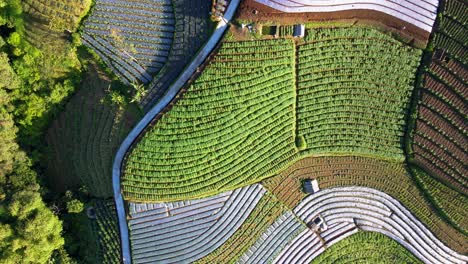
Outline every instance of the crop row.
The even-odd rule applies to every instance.
[[[401,263],[416,264],[423,263],[402,246],[390,238],[382,234],[374,232],[359,232],[349,237],[342,240],[329,248],[313,260],[310,264],[335,263],[343,262],[350,263],[356,263],[363,259],[377,263],[385,263],[390,260],[396,263]]]
[[[402,160],[401,139],[404,133],[404,114],[412,88],[415,70],[421,55],[420,51],[402,45],[391,38],[375,30],[360,28],[340,28],[338,29],[327,29],[309,30],[306,44],[299,46],[298,53],[298,106],[297,114],[299,135],[303,135],[307,144],[308,153],[356,153],[380,156],[390,159]]]
[[[391,0],[372,0],[368,1],[346,0],[336,0],[332,2],[326,1],[314,1],[282,0],[255,0],[255,1],[286,13],[323,12],[349,11],[358,9],[363,10],[372,10],[384,13],[411,24],[419,28],[428,32],[431,32],[432,26],[436,17],[438,2],[437,0],[427,0],[423,1],[413,0],[404,0],[395,2]]]
[[[323,189],[306,197],[293,211],[297,217],[306,223],[312,222],[318,213],[321,215],[328,226],[347,223],[356,225],[360,230],[378,232],[388,236],[397,241],[425,263],[465,263],[468,259],[468,257],[458,253],[443,243],[409,211],[395,198],[381,191],[372,188],[356,186],[346,186],[342,187],[338,187]],[[310,251],[310,244],[302,245],[302,250]],[[326,237],[327,245],[333,244],[334,241],[328,242]]]
[[[468,227],[468,198],[440,182],[419,169],[415,168],[411,168],[413,173],[416,177],[416,178],[422,186],[424,190],[429,196],[438,210],[442,211],[445,216],[446,217],[463,232],[467,233]]]
[[[213,252],[196,262],[197,264],[208,263],[222,263],[226,261],[235,261],[255,243],[269,226],[285,211],[285,207],[270,193],[266,192],[262,198],[246,220],[229,239]]]
[[[278,66],[275,61],[275,56],[286,56],[258,49],[254,58],[249,56],[244,60],[246,54],[238,54],[238,64],[248,66],[257,59],[262,59],[264,68],[271,71],[255,73],[252,77],[249,71],[235,76],[219,75],[215,66],[222,62],[224,57],[230,56],[236,59],[234,54],[224,55],[224,46],[219,50],[218,55],[205,70],[202,77],[195,81],[167,113],[163,114],[153,128],[147,130],[145,135],[129,154],[125,166],[122,184],[127,199],[135,199],[134,193],[144,194],[148,200],[171,200],[190,194],[193,198],[200,194],[214,192],[255,181],[260,177],[266,177],[269,171],[284,162],[295,153],[294,136],[294,114],[291,110],[295,105],[293,56],[294,46],[291,41],[265,41],[271,46],[279,45],[289,56],[289,60]]]
[[[170,110],[163,113],[153,127],[146,130],[145,134],[128,155],[124,168],[123,189],[128,199],[159,200],[172,200],[212,193],[267,177],[290,162],[298,158],[294,132],[297,123],[299,136],[303,136],[306,145],[300,155],[321,154],[346,154],[353,153],[376,156],[394,160],[403,160],[400,143],[403,135],[404,115],[413,83],[415,67],[418,63],[420,51],[412,49],[375,30],[342,28],[335,30],[313,30],[313,34],[321,36],[321,41],[316,41],[299,46],[298,59],[299,74],[297,109],[294,90],[295,64],[295,47],[291,40],[265,40],[261,41],[225,42],[198,79],[172,103]],[[308,59],[325,53],[332,59],[325,69]],[[367,39],[374,38],[373,49],[363,50],[362,46],[352,44],[361,37]],[[361,56],[340,57],[336,53],[347,49]],[[233,69],[233,73],[228,74],[220,68]],[[400,56],[405,63],[400,68],[400,61],[395,58]]]
[[[458,21],[462,22],[466,22],[468,20],[468,16],[467,12],[468,8],[468,5],[465,0],[448,0],[450,1],[445,1],[445,3],[443,13],[445,16],[449,16],[455,20]]]
[[[466,12],[468,7],[466,2],[455,0],[447,2],[444,6],[443,14],[440,18],[439,28],[435,32],[435,37],[432,44],[436,51],[423,76],[423,81],[418,100],[418,116],[413,134],[412,148],[415,162],[424,169],[432,176],[464,194],[468,193],[468,180],[467,176],[468,171],[465,165],[467,154],[466,140],[467,134],[465,130],[466,116],[466,99],[468,92],[467,75],[468,77],[467,64],[468,60],[465,43],[468,32],[466,28],[467,19]]]
[[[320,189],[324,189],[342,186],[363,186],[376,189],[385,192],[399,201],[407,208],[431,230],[437,237],[443,241],[453,249],[459,252],[463,252],[465,236],[452,226],[439,217],[430,201],[426,200],[420,189],[415,185],[413,180],[408,173],[406,168],[402,164],[369,158],[350,156],[343,156],[339,157],[315,157],[305,158],[300,160],[277,175],[264,181],[265,188],[269,189],[282,202],[290,208],[294,207],[302,200],[305,195],[302,191],[302,181],[306,179],[317,179]]]
[[[307,229],[306,225],[299,220],[292,212],[288,210],[277,218],[275,222],[269,226],[253,245],[239,258],[238,263],[271,263],[274,259],[288,244],[292,240],[303,231]]]
[[[167,58],[167,62],[154,78],[152,82],[148,85],[148,93],[140,104],[147,110],[164,95],[169,87],[184,69],[186,65],[190,62],[197,52],[209,38],[212,25],[209,20],[212,1],[200,0],[172,0],[175,24],[174,29],[173,43]]]
[[[130,53],[123,52],[116,48],[111,45],[108,45],[107,41],[97,36],[91,36],[85,33],[82,36],[82,40],[85,45],[95,50],[96,53],[113,69],[117,69],[116,75],[120,77],[124,76],[125,78],[121,80],[128,83],[134,82],[137,79],[143,82],[147,82],[151,78],[149,74],[143,67],[133,60],[132,61]]]
[[[96,222],[99,240],[100,252],[100,263],[108,264],[117,263],[120,261],[120,239],[118,230],[118,226],[115,208],[115,206],[112,200],[106,201],[97,201],[95,209],[96,213]]]
[[[159,71],[166,61],[173,41],[175,27],[174,12],[170,1],[165,1],[156,5],[141,1],[137,1],[130,5],[125,1],[120,0],[114,1],[98,0],[91,14],[84,23],[83,42],[98,53],[108,65],[124,82],[129,83],[137,81],[148,84],[152,79],[152,75]]]
[[[195,261],[209,254],[224,243],[239,229],[262,198],[265,192],[261,185],[256,184],[207,198],[173,203],[162,203],[152,204],[145,210],[133,211],[129,220],[130,236],[132,247],[132,258],[134,263],[153,263],[157,262],[170,263],[187,263]]]
[[[76,186],[86,185],[93,196],[106,198],[112,196],[112,175],[109,169],[112,164],[113,155],[120,142],[129,130],[131,123],[130,119],[136,118],[128,114],[123,114],[113,106],[101,102],[106,97],[105,90],[112,84],[102,76],[102,72],[95,67],[90,68],[91,76],[85,79],[77,94],[66,105],[63,111],[51,125],[46,135],[46,140],[51,152],[47,157],[47,175],[58,182],[62,182],[57,179],[64,179],[63,185],[56,188],[70,189]]]
[[[353,234],[359,231],[355,223],[351,223],[343,221],[341,222],[335,220],[334,223],[327,223],[328,226],[326,230],[320,233],[314,232],[310,229],[306,229],[294,238],[280,253],[274,260],[272,263],[278,264],[281,263],[286,263],[309,264],[314,259],[325,251],[325,249]]]

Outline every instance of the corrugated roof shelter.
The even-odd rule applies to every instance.
[[[294,25],[293,36],[295,37],[299,37],[303,38],[305,34],[305,25],[303,24],[296,24],[298,25]]]

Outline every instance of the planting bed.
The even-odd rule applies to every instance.
[[[467,51],[466,47],[468,31],[466,27],[468,20],[468,4],[464,1],[453,0],[446,3],[440,22],[440,26],[435,33],[433,44],[436,50],[422,77],[423,81],[420,89],[417,109],[418,115],[413,133],[412,149],[415,163],[429,172],[433,176],[466,195],[468,194],[468,171],[466,164],[468,157],[467,153],[466,108],[466,99],[468,95],[468,84]]]
[[[48,148],[48,152],[46,156],[46,174],[51,182],[50,186],[56,191],[61,192],[74,188],[85,185],[90,193],[96,197],[107,198],[112,196],[112,177],[110,168],[112,164],[113,156],[121,141],[130,130],[138,116],[135,111],[123,111],[107,102],[106,91],[112,83],[96,65],[91,64],[80,89],[66,105],[63,111],[52,123],[46,134],[45,138]]]
[[[225,42],[201,75],[193,84],[179,94],[174,102],[157,117],[128,154],[123,173],[122,185],[126,198],[135,201],[165,201],[205,196],[258,181],[271,175],[304,155],[344,154],[353,153],[400,161],[404,159],[401,147],[405,112],[412,87],[415,70],[421,51],[402,45],[387,36],[371,29],[341,28],[333,31],[325,29],[309,31],[306,44],[296,47],[290,39],[235,42]],[[326,64],[319,64],[317,59],[326,60]]]
[[[286,211],[286,208],[280,203],[276,197],[268,192],[266,192],[246,220],[235,232],[229,239],[213,252],[196,262],[199,264],[204,263],[208,264],[213,263],[222,263],[223,261],[230,260],[234,261],[240,258],[262,235],[268,227],[272,225],[275,220]]]
[[[262,182],[266,189],[270,191],[281,201],[291,209],[295,206],[306,196],[302,191],[301,181],[305,179],[317,179],[321,189],[343,186],[363,186],[376,189],[386,193],[398,200],[407,208],[429,229],[443,242],[458,252],[465,252],[468,237],[443,220],[438,212],[433,209],[434,205],[427,201],[407,171],[403,164],[370,158],[350,156],[346,157],[327,157],[305,158],[297,162],[276,176]]]
[[[211,1],[203,0],[172,0],[174,11],[175,24],[174,39],[171,49],[168,54],[168,59],[165,65],[148,86],[148,93],[142,101],[141,104],[146,111],[150,109],[166,92],[172,83],[182,72],[203,45],[209,38],[213,25],[209,20],[211,8]]]
[[[174,39],[175,23],[174,11],[171,0],[157,1],[149,1],[141,0],[128,2],[123,0],[97,0],[90,17],[86,19],[82,40],[85,45],[95,50],[98,54],[122,81],[128,84],[137,82],[148,83],[152,80],[152,76],[161,69],[167,60]]]
[[[310,223],[319,214],[328,227],[326,231],[304,237],[303,243],[293,243],[280,254],[278,263],[308,263],[328,247],[348,236],[356,231],[353,225],[361,230],[379,232],[395,240],[425,263],[466,263],[468,257],[455,252],[440,241],[405,208],[397,200],[382,192],[371,188],[352,186],[347,187],[336,187],[322,190],[305,198],[293,211],[298,218],[306,223]],[[319,235],[322,239],[317,239]]]
[[[68,38],[68,35],[63,32],[66,30],[75,31],[80,23],[81,17],[85,15],[89,8],[91,0],[23,0],[21,3],[23,11],[26,15],[24,28],[27,39],[37,47],[42,48],[51,48],[48,46],[53,46],[53,48],[63,49],[68,43],[63,40]]]
[[[405,0],[397,2],[389,0],[352,1],[348,0],[336,0],[331,3],[328,1],[292,0],[254,0],[257,2],[286,13],[324,12],[332,12],[346,10],[360,9],[377,11],[388,14],[409,23],[426,31],[431,32],[437,12],[438,0],[427,0],[423,1],[411,0]]]
[[[341,154],[351,153],[365,155],[379,156],[384,158],[403,161],[404,156],[400,146],[404,132],[404,114],[408,106],[410,95],[413,87],[416,69],[420,59],[421,52],[406,46],[375,30],[356,28],[337,28],[335,29],[320,29],[307,31],[306,44],[298,46],[298,67],[297,101],[298,136],[303,136],[307,145],[306,154],[326,153]]]
[[[295,102],[294,83],[294,44],[288,40],[274,41],[226,42],[199,78],[185,91],[180,94],[169,110],[160,116],[155,126],[148,129],[127,157],[122,182],[124,193],[127,199],[141,201],[162,201],[195,198],[201,195],[205,196],[238,186],[252,183],[283,166],[296,152],[294,140],[294,106]]]
[[[321,254],[311,262],[311,264],[332,263],[357,263],[363,260],[368,261],[371,263],[403,263],[412,264],[423,263],[407,250],[395,241],[388,237],[382,234],[374,232],[358,232],[328,248],[325,252]]]
[[[108,264],[112,264],[119,263],[121,257],[119,253],[120,251],[120,239],[118,231],[118,226],[114,202],[111,200],[100,200],[95,203],[96,220],[97,233],[99,240],[99,250],[100,254],[99,259],[99,263]]]
[[[412,167],[411,170],[433,204],[443,215],[447,219],[464,234],[468,234],[468,197],[456,191],[430,176],[420,169]]]
[[[130,217],[129,224],[132,249],[132,258],[134,263],[187,263],[195,261],[209,254],[231,237],[247,218],[266,192],[261,185],[257,184],[202,199],[175,202],[171,203],[141,204],[130,203]]]

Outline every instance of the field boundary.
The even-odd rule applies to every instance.
[[[125,155],[133,142],[152,120],[156,115],[166,107],[196,70],[198,66],[202,63],[221,39],[241,0],[232,0],[229,5],[224,16],[218,24],[214,32],[208,41],[185,70],[171,86],[168,91],[164,96],[138,123],[128,135],[120,146],[114,159],[112,175],[113,175],[113,183],[114,197],[118,218],[122,251],[122,262],[125,264],[131,264],[131,256],[129,238],[129,233],[126,218],[125,206],[120,184],[121,168]]]

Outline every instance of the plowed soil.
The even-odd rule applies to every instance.
[[[417,47],[425,47],[431,32],[427,32],[409,23],[384,13],[370,10],[352,10],[333,12],[299,13],[286,13],[256,2],[253,0],[244,0],[241,4],[238,10],[238,19],[242,20],[246,20],[258,23],[267,23],[291,24],[311,22],[325,22],[329,21],[338,22],[343,22],[360,25],[370,25],[378,28],[386,32],[390,32],[396,34],[406,41]]]

